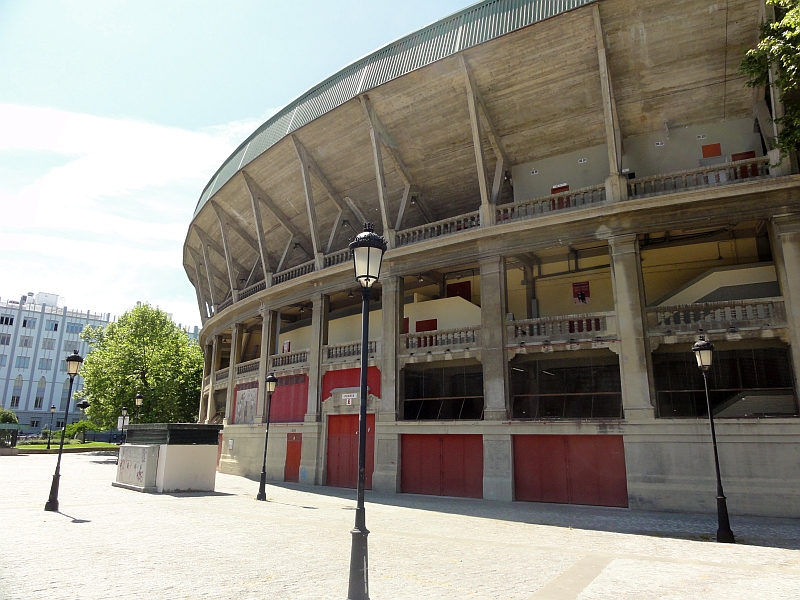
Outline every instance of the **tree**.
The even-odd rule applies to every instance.
[[[5,409],[0,407],[0,423],[5,424],[16,424],[19,422],[17,416],[13,411]]]
[[[800,0],[766,0],[767,5],[775,6],[775,21],[762,24],[759,45],[747,52],[741,63],[741,71],[750,78],[747,84],[751,87],[767,87],[770,82],[770,67],[774,68],[774,87],[777,91],[784,106],[784,116],[774,119],[782,129],[774,143],[784,157],[797,150],[800,145],[800,98],[797,93],[800,87]]]
[[[147,304],[140,304],[103,329],[87,327],[81,336],[93,349],[86,359],[81,371],[84,381],[82,394],[91,403],[86,413],[92,421],[102,427],[114,427],[124,405],[133,422],[195,422],[199,403],[203,363],[202,350],[164,312]],[[145,396],[137,419],[135,397],[138,392]]]

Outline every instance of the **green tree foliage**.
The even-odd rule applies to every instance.
[[[16,424],[19,422],[17,416],[13,411],[1,408],[0,409],[0,423],[7,424]]]
[[[752,87],[766,87],[769,83],[769,74],[770,66],[774,67],[774,85],[783,103],[785,111],[784,116],[775,120],[783,129],[774,143],[784,157],[800,147],[800,74],[800,0],[766,0],[766,4],[775,6],[776,17],[774,21],[762,24],[760,40],[757,46],[747,52],[741,64],[741,71],[749,77],[748,85]]]
[[[147,304],[138,305],[105,328],[86,328],[81,335],[93,348],[80,371],[85,380],[82,394],[90,403],[87,413],[91,421],[102,427],[114,427],[124,405],[132,422],[195,422],[200,396],[203,362],[202,350],[164,312]],[[135,398],[137,393],[142,393],[144,400],[137,420]]]

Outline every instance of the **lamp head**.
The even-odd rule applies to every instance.
[[[123,406],[121,409],[121,413],[123,417],[127,416],[127,407]]]
[[[138,407],[142,406],[144,397],[141,393],[137,393],[135,397],[135,402],[137,407]]]
[[[707,371],[712,366],[713,352],[714,348],[713,344],[704,339],[702,339],[695,343],[692,349],[695,355],[697,361],[698,367],[704,371]]]
[[[276,387],[278,379],[273,374],[269,374],[265,379],[265,388],[268,393],[273,393]]]
[[[77,375],[83,362],[83,358],[79,355],[77,350],[74,350],[72,355],[70,355],[65,359],[67,364],[67,372],[70,377],[73,377]]]
[[[50,410],[51,413],[55,413],[56,409],[55,405],[51,405]]]
[[[353,258],[355,276],[363,288],[370,288],[379,277],[383,255],[387,248],[386,239],[374,233],[374,225],[370,223],[365,223],[363,232],[358,234],[349,245]]]
[[[77,407],[83,411],[85,411],[90,405],[90,403],[85,399],[82,400],[82,401],[76,404]]]

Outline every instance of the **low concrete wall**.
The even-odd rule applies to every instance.
[[[131,445],[125,444],[120,448],[117,468],[116,481],[111,485],[144,492],[156,492],[156,480],[159,457],[159,446],[141,445]]]

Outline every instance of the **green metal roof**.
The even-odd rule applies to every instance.
[[[218,170],[205,187],[196,207],[195,216],[211,196],[242,168],[281,139],[304,125],[362,93],[410,72],[474,46],[557,15],[591,3],[598,0],[485,0],[462,10],[398,40],[349,65],[314,87],[280,111],[262,125],[242,143]]]

